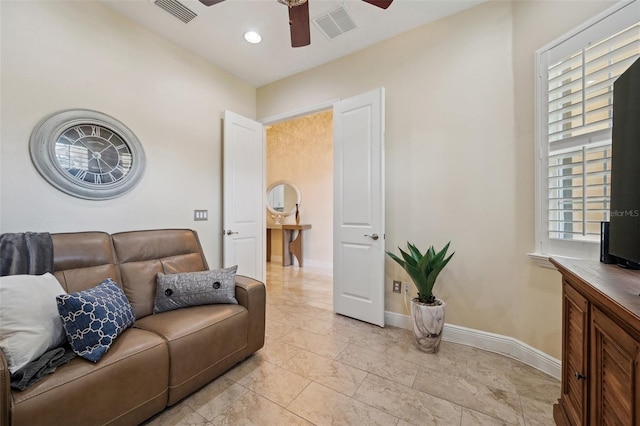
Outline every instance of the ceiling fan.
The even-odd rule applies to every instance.
[[[300,47],[310,45],[310,35],[309,12],[308,0],[276,0],[289,8],[289,21],[292,47]],[[393,0],[362,0],[379,8],[386,9],[390,6]],[[211,6],[219,3],[225,0],[198,0],[206,6]]]

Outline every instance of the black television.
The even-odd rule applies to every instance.
[[[619,265],[636,269],[640,268],[640,59],[636,59],[634,63],[614,82],[613,103],[612,153],[610,207],[609,244],[609,253],[615,256]]]

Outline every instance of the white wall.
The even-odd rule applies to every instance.
[[[456,254],[436,285],[436,294],[447,301],[447,323],[513,337],[559,359],[561,344],[561,290],[559,273],[535,266],[525,254],[534,250],[534,222],[533,57],[536,50],[609,6],[608,2],[493,1],[403,34],[349,56],[258,89],[258,117],[267,117],[321,103],[334,98],[345,98],[382,86],[386,88],[386,249],[393,250],[411,240],[424,250],[433,243],[438,249],[451,239]],[[385,310],[406,314],[401,297],[391,292],[391,281],[395,279],[410,280],[395,263],[387,259]]]
[[[1,83],[0,232],[42,231],[61,232],[92,230],[115,232],[128,230],[176,227],[197,229],[211,268],[217,266],[220,260],[221,198],[221,113],[225,108],[254,119],[255,113],[255,89],[188,52],[165,41],[155,34],[125,19],[97,2],[36,1],[20,2],[2,2]],[[144,147],[147,158],[147,171],[140,184],[125,196],[110,201],[87,201],[64,194],[51,186],[40,176],[30,161],[28,146],[31,131],[39,120],[54,112],[71,108],[86,108],[101,111],[118,119],[134,131]],[[209,222],[193,222],[193,209],[209,209]]]

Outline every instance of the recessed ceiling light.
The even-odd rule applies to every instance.
[[[244,34],[244,36],[245,40],[250,43],[255,44],[260,43],[262,39],[261,35],[254,31],[249,31]]]

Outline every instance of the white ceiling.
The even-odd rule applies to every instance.
[[[339,58],[411,29],[479,4],[485,0],[395,0],[388,9],[384,10],[359,0],[309,0],[310,21],[322,14],[344,5],[356,22],[358,28],[330,40],[311,22],[311,46],[291,48],[287,7],[274,0],[227,0],[214,6],[206,7],[197,0],[179,0],[199,16],[185,24],[154,4],[154,0],[100,0],[108,7],[240,78],[255,87],[261,86]],[[243,37],[244,33],[250,30],[258,31],[263,37],[262,43],[255,45],[248,44]]]

